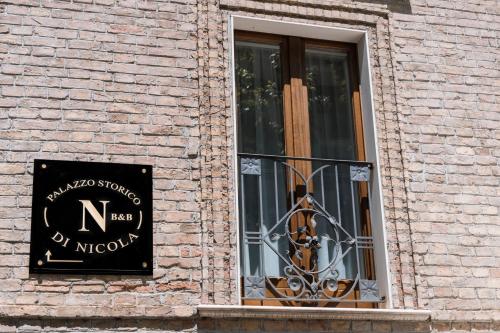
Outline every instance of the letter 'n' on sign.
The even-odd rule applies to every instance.
[[[100,214],[90,200],[79,200],[82,204],[82,227],[77,231],[90,231],[86,227],[86,212],[88,211],[94,220],[102,230],[104,232],[106,232],[106,206],[109,201],[98,201],[102,204],[103,210],[102,215]]]

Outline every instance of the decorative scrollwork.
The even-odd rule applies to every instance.
[[[360,280],[360,270],[358,266],[356,274],[344,288],[339,288],[340,277],[339,268],[348,254],[358,256],[358,240],[362,248],[369,248],[373,245],[370,237],[360,237],[346,230],[339,221],[340,216],[335,216],[328,211],[325,204],[323,194],[319,201],[312,190],[312,178],[319,175],[323,183],[323,172],[329,168],[334,169],[333,173],[338,184],[339,179],[336,165],[325,165],[312,172],[310,176],[306,177],[293,166],[284,162],[279,162],[287,169],[288,181],[292,183],[292,178],[302,180],[305,192],[293,202],[286,213],[281,216],[276,216],[276,224],[262,232],[260,238],[262,245],[271,249],[284,264],[283,271],[285,275],[280,281],[280,288],[273,284],[273,280],[263,272],[264,278],[252,277],[245,277],[245,297],[250,298],[264,298],[266,285],[271,289],[276,298],[293,301],[297,300],[339,302],[343,300],[356,289],[360,289],[362,300],[374,301],[380,300],[376,286],[376,281]],[[241,174],[261,174],[261,164],[259,159],[241,159]],[[353,165],[349,169],[351,182],[369,181],[369,167]],[[327,259],[319,260],[320,253],[328,253]],[[293,296],[288,292],[284,292],[283,288],[293,292]],[[286,251],[281,245],[286,240]]]
[[[349,252],[355,245],[355,238],[346,231],[338,222],[337,218],[330,214],[316,199],[311,193],[307,192],[287,213],[281,221],[284,225],[282,233],[274,231],[263,236],[264,242],[275,252],[279,254],[279,250],[273,242],[285,237],[288,241],[289,249],[284,256],[280,256],[286,263],[285,273],[287,277],[288,288],[293,291],[302,298],[311,300],[332,299],[332,293],[338,292],[338,283],[339,274],[336,268],[342,261],[343,256],[339,251],[334,253],[325,267],[319,267],[317,260],[310,260],[318,257],[318,250],[325,244],[331,244],[330,248],[338,249],[344,244],[344,253]],[[306,179],[302,174],[296,175],[304,180],[307,189],[313,175]],[[308,224],[294,225],[300,220],[309,220]],[[298,174],[297,170],[287,164],[282,163]],[[289,295],[281,295],[281,297],[294,298]],[[304,262],[309,259],[309,264]]]
[[[351,180],[360,182],[361,181],[368,181],[369,179],[369,168],[364,166],[351,166],[350,168],[351,176]]]
[[[244,280],[245,295],[249,297],[256,298],[264,298],[265,296],[265,279],[264,277],[254,276],[247,276]]]
[[[242,158],[241,161],[241,172],[242,174],[253,175],[260,175],[261,173],[261,161],[260,159],[248,158]]]
[[[360,289],[361,299],[366,300],[377,300],[381,297],[379,297],[379,292],[377,282],[376,280],[369,280],[361,279],[359,282],[360,285]]]

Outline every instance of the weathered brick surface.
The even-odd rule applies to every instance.
[[[0,316],[0,331],[112,331],[120,329],[142,331],[324,331],[353,332],[498,331],[500,292],[500,204],[499,31],[499,7],[497,1],[414,0],[410,1],[309,1],[196,0],[162,1],[123,0],[0,0]],[[234,138],[228,19],[230,13],[315,24],[368,30],[379,149],[394,305],[398,308],[420,308],[433,310],[433,323],[351,322],[244,320],[181,320],[176,323],[153,320],[23,320],[5,318],[14,315],[67,316],[134,317],[190,317],[199,303],[234,304],[238,303],[234,177]],[[32,170],[34,158],[145,163],[154,165],[154,276],[150,278],[28,276],[28,264]]]
[[[395,14],[393,27],[394,59],[397,81],[397,97],[408,200],[408,218],[411,228],[419,306],[436,310],[435,318],[482,319],[498,317],[500,233],[499,191],[500,175],[498,148],[500,144],[499,81],[498,52],[499,10],[497,2],[414,1],[412,8],[413,15]]]
[[[189,316],[200,299],[200,227],[199,182],[200,174],[198,152],[199,140],[196,2],[174,3],[131,1],[15,1],[1,1],[0,25],[1,83],[1,116],[0,145],[1,149],[0,244],[0,304],[2,315],[20,313],[60,315],[82,312],[89,313],[136,315],[155,312],[175,316]],[[146,163],[154,165],[154,276],[150,278],[29,276],[27,267],[29,247],[32,167],[34,158],[74,159],[78,160]]]

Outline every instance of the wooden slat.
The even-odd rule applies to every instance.
[[[304,78],[304,44],[301,38],[295,37],[290,37],[289,42],[290,75],[290,79],[292,99],[291,98],[293,123],[291,129],[293,133],[294,143],[294,148],[291,156],[296,156],[311,157],[310,131],[309,124],[308,104],[307,95],[307,87]],[[305,169],[299,169],[307,174],[310,173],[310,162],[303,160]]]
[[[307,94],[307,89],[304,77],[304,62],[305,54],[304,43],[302,39],[297,37],[289,37],[289,64],[291,99],[292,127],[287,130],[292,132],[293,144],[293,151],[287,151],[287,155],[294,156],[311,157],[311,150],[309,120]],[[294,216],[292,220],[292,230],[297,230],[297,227],[307,227],[310,231],[310,214],[301,213]],[[303,260],[294,258],[295,263],[308,271],[312,266],[310,249],[301,248]],[[309,161],[294,161],[295,168],[303,175],[307,178],[312,172],[312,163]],[[299,177],[295,177],[295,190],[298,199],[305,194],[305,185]],[[306,233],[294,235],[294,240],[305,241]],[[301,208],[309,208],[308,202],[304,202]]]
[[[258,43],[273,44],[279,44],[285,42],[285,37],[277,35],[262,33],[243,31],[234,31],[235,40],[240,41],[245,41]]]

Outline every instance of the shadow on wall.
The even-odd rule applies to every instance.
[[[373,3],[382,4],[386,5],[388,10],[399,13],[406,14],[412,14],[410,0],[357,0],[358,2]]]
[[[345,320],[297,320],[244,318],[239,319],[233,318],[201,318],[197,324],[197,333],[230,333],[243,332],[250,333],[271,332],[302,333],[307,332],[311,333],[318,332],[341,332],[346,333],[367,332],[429,333],[432,331],[430,322],[385,321],[369,321],[357,320],[353,321]]]

